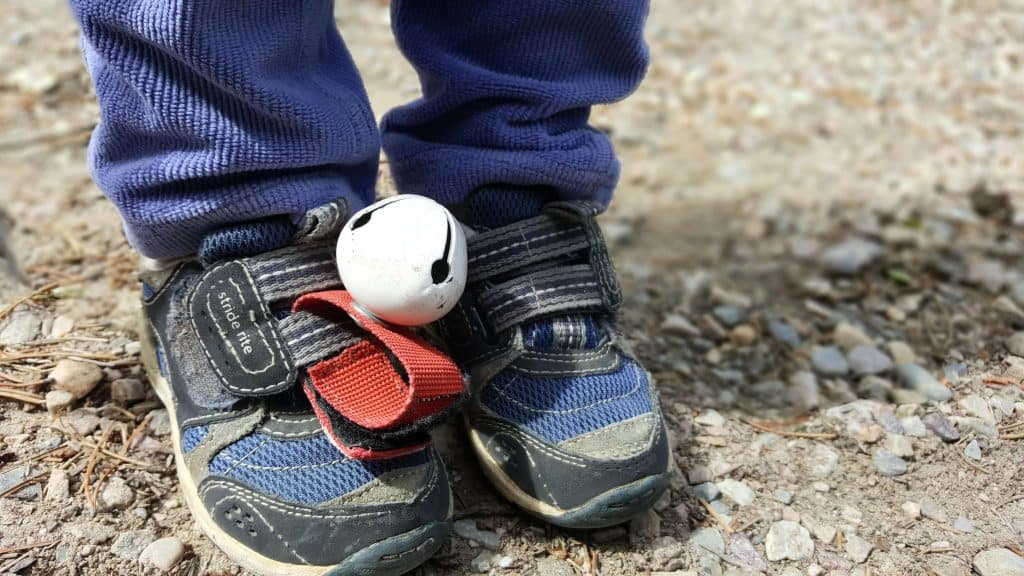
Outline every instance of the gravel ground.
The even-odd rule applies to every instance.
[[[518,513],[486,484],[468,452],[459,424],[447,425],[436,435],[455,477],[457,535],[422,571],[426,574],[692,574],[1021,576],[1024,572],[1024,50],[1024,1],[655,0],[648,31],[654,60],[647,81],[632,99],[594,111],[594,121],[614,137],[623,161],[622,190],[604,222],[628,297],[622,323],[659,383],[680,466],[671,493],[651,512],[627,526],[587,533],[560,531]],[[0,274],[0,574],[241,574],[192,525],[171,472],[166,414],[148,390],[137,359],[135,257],[124,242],[115,213],[88,179],[84,149],[98,112],[78,55],[76,25],[59,0],[7,0],[0,10],[0,193],[0,236],[8,236],[19,269]],[[390,41],[386,2],[343,1],[336,12],[379,113],[416,96],[417,81]],[[51,419],[45,404],[68,407]]]

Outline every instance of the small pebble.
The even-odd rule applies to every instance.
[[[865,562],[873,550],[873,546],[870,542],[851,532],[844,533],[846,543],[845,550],[848,558],[858,564]]]
[[[940,402],[949,400],[952,396],[952,392],[934,377],[930,372],[915,364],[898,364],[895,368],[898,380],[906,387],[917,391],[924,395],[930,401]]]
[[[972,523],[964,516],[960,516],[953,522],[953,528],[958,531],[962,533],[971,533],[974,531]]]
[[[98,500],[101,509],[106,510],[116,510],[128,508],[132,503],[134,499],[134,493],[124,480],[116,476],[109,480],[100,493]]]
[[[950,420],[944,414],[937,412],[933,412],[926,415],[922,421],[926,428],[934,433],[941,439],[946,442],[954,442],[960,439],[960,435]]]
[[[833,346],[816,346],[812,349],[811,356],[811,361],[814,368],[818,373],[827,376],[845,376],[849,371],[849,364],[839,349]]]
[[[103,371],[94,364],[70,359],[61,359],[49,375],[55,387],[70,393],[77,399],[81,399],[90,393],[103,378]]]
[[[48,413],[51,417],[68,408],[74,403],[75,397],[72,393],[65,390],[49,390],[45,396],[45,405]]]
[[[973,560],[973,565],[979,576],[1024,576],[1024,558],[1005,548],[992,548],[978,553]]]
[[[924,437],[927,433],[927,428],[919,416],[909,416],[899,420],[906,436],[913,437]]]
[[[154,567],[164,572],[170,571],[180,560],[184,554],[185,550],[184,544],[177,538],[173,537],[169,537],[156,540],[147,546],[143,551],[139,557],[140,563]]]
[[[795,350],[799,348],[802,342],[798,333],[788,324],[780,320],[771,320],[768,325],[769,331],[776,340]]]
[[[908,437],[898,434],[890,434],[884,440],[883,447],[896,456],[903,458],[908,458],[914,455],[912,443]]]
[[[888,348],[889,354],[895,364],[914,364],[917,360],[916,355],[910,347],[909,345],[901,341],[893,341],[888,344]]]
[[[884,252],[883,247],[875,242],[860,238],[852,238],[831,246],[824,250],[820,257],[820,261],[825,270],[831,273],[841,275],[854,275],[873,263],[881,257]]]
[[[982,454],[981,449],[977,441],[972,439],[964,448],[964,455],[968,458],[975,461],[980,461],[982,458]]]
[[[693,486],[693,490],[696,497],[707,502],[711,502],[719,498],[721,492],[716,484],[709,482],[704,483]]]
[[[754,501],[755,495],[753,491],[743,482],[732,479],[726,479],[717,483],[718,487],[725,496],[741,507],[748,506]]]
[[[904,502],[901,506],[901,510],[906,517],[913,519],[917,519],[921,517],[921,508],[918,503],[907,501],[909,502]]]
[[[945,510],[931,499],[924,499],[920,504],[921,514],[925,517],[941,523],[944,523],[948,521],[948,516]]]
[[[752,345],[757,340],[757,334],[753,327],[747,324],[742,324],[732,329],[730,333],[730,340],[735,346],[742,347],[746,347]]]
[[[470,561],[470,568],[476,573],[487,573],[490,569],[494,554],[489,550],[482,550],[479,554]],[[538,562],[538,566],[542,563]]]
[[[773,523],[768,532],[765,542],[765,550],[768,561],[775,562],[786,560],[801,561],[810,559],[814,552],[814,544],[808,530],[797,523],[783,520]]]
[[[860,346],[872,346],[874,341],[860,328],[847,322],[839,322],[833,330],[832,339],[835,344],[845,351],[849,351]]]
[[[887,449],[879,448],[873,453],[872,460],[877,470],[884,476],[897,476],[905,474],[908,469],[907,462]]]
[[[889,357],[875,346],[862,345],[855,348],[850,351],[847,356],[848,363],[853,372],[859,376],[874,375],[887,372],[893,368],[893,362]]]

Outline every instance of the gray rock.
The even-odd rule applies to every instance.
[[[970,570],[961,560],[951,557],[933,555],[928,559],[927,564],[930,569],[938,576],[970,576]]]
[[[872,339],[859,327],[844,321],[838,323],[833,330],[832,337],[833,342],[844,351],[849,351],[859,346],[869,346],[873,345]]]
[[[965,427],[969,430],[980,436],[994,440],[998,438],[999,433],[994,423],[988,422],[979,418],[963,417],[955,419],[955,423],[961,427]]]
[[[838,244],[832,245],[821,254],[820,261],[825,270],[834,274],[847,275],[855,275],[881,257],[884,251],[882,246],[874,242],[859,238],[852,238]]]
[[[931,499],[925,498],[920,504],[920,511],[923,516],[941,523],[946,523],[948,520],[948,516],[945,510]]]
[[[964,448],[964,455],[968,458],[975,461],[980,461],[982,458],[982,454],[981,449],[977,441],[972,439]]]
[[[54,416],[70,407],[75,402],[75,396],[70,392],[63,390],[50,390],[45,395],[45,404],[47,411],[50,416]]]
[[[891,370],[893,366],[892,360],[883,352],[874,346],[867,346],[864,345],[856,347],[849,352],[847,356],[847,360],[850,367],[854,373],[860,376],[880,374]]]
[[[687,319],[681,315],[673,313],[666,316],[661,325],[661,329],[665,332],[677,335],[695,337],[700,336],[700,330]]]
[[[454,533],[463,538],[477,543],[492,551],[497,551],[500,547],[500,536],[494,532],[479,529],[476,524],[472,519],[463,519],[455,522],[453,526]]]
[[[134,502],[134,493],[124,480],[116,476],[110,479],[108,483],[104,486],[99,496],[98,501],[100,508],[107,511],[112,510],[126,509]]]
[[[799,348],[802,343],[801,338],[795,329],[788,324],[780,320],[770,320],[768,326],[769,331],[773,338],[794,350]]]
[[[814,545],[808,530],[795,522],[783,520],[773,523],[770,528],[765,541],[765,547],[767,559],[772,562],[786,560],[801,561],[810,559],[814,552]]]
[[[729,555],[727,559],[742,570],[752,573],[762,573],[768,571],[768,564],[751,542],[743,533],[732,533],[729,538]]]
[[[911,458],[914,454],[913,447],[910,439],[905,436],[898,434],[890,434],[884,439],[883,447],[895,456],[902,458]]]
[[[150,429],[154,435],[161,437],[169,435],[171,430],[169,415],[166,409],[161,408],[151,412],[152,416],[150,423]]]
[[[719,498],[721,493],[717,485],[711,482],[704,482],[706,483],[699,484],[693,487],[693,490],[696,497],[707,502],[711,502]]]
[[[1008,277],[1005,265],[1001,261],[980,257],[976,257],[969,260],[966,278],[969,283],[980,286],[987,291],[994,294],[1000,292],[1003,286],[1007,283]]]
[[[139,562],[145,565],[152,566],[163,572],[168,572],[179,562],[184,554],[185,550],[184,544],[177,538],[173,537],[166,537],[155,541],[148,545],[139,556]]]
[[[803,411],[810,411],[821,405],[820,390],[816,376],[812,373],[807,371],[799,371],[791,375],[789,379],[789,386],[787,390],[787,394],[791,404]]]
[[[1006,340],[1005,344],[1008,351],[1015,356],[1024,356],[1024,332],[1019,331],[1014,333]]]
[[[953,522],[953,528],[959,532],[964,533],[972,533],[974,530],[972,523],[964,516],[960,516]]]
[[[1024,559],[1006,548],[992,548],[978,553],[973,560],[974,567],[980,576],[1024,576]]]
[[[694,418],[695,423],[706,426],[721,427],[726,424],[726,419],[718,412],[714,410],[709,410],[702,413]]]
[[[130,531],[122,532],[115,540],[111,546],[110,550],[112,554],[125,559],[133,561],[137,560],[146,548],[155,541],[155,536],[150,530],[134,530]]]
[[[811,361],[814,368],[818,373],[827,376],[841,376],[846,375],[849,371],[849,364],[839,349],[833,346],[816,346],[812,349],[811,356]]]
[[[925,426],[945,442],[954,442],[960,439],[960,435],[950,420],[944,414],[937,412],[933,412],[926,415],[922,420]]]
[[[123,405],[137,402],[144,399],[146,395],[146,387],[140,380],[132,378],[122,378],[113,381],[111,384],[111,398],[116,402]]]
[[[750,505],[753,501],[755,497],[754,492],[743,482],[732,479],[726,479],[717,483],[718,487],[725,496],[741,507]]]
[[[55,468],[51,471],[45,492],[45,500],[49,502],[64,502],[69,496],[69,490],[70,484],[67,472],[61,468]]]
[[[809,468],[810,476],[816,479],[823,479],[832,475],[837,468],[840,457],[839,453],[827,445],[820,443],[815,443],[811,453],[811,463]]]
[[[892,402],[899,405],[909,404],[913,404],[917,405],[927,403],[929,400],[919,391],[902,388],[896,388],[891,391]]]
[[[898,380],[906,387],[917,391],[921,393],[929,400],[939,402],[949,400],[952,396],[952,392],[934,377],[930,372],[915,364],[898,364],[895,368]]]
[[[657,513],[652,510],[647,511],[633,518],[630,523],[629,530],[630,541],[635,544],[644,540],[652,540],[660,535],[661,520]]]
[[[482,550],[479,554],[470,561],[470,568],[476,573],[485,573],[489,572],[494,556],[493,552],[486,550]],[[543,559],[545,560],[552,559],[557,561],[558,560],[551,557]],[[537,564],[540,565],[543,560]]]
[[[917,360],[916,355],[909,345],[901,341],[893,341],[888,344],[889,353],[895,364],[914,364]]]
[[[103,371],[94,364],[70,359],[61,359],[49,375],[56,388],[70,392],[76,399],[80,399],[89,394],[103,378]]]
[[[713,475],[708,467],[703,465],[694,465],[687,470],[687,479],[691,485],[709,482],[713,479]]]
[[[716,555],[724,555],[725,551],[725,542],[720,532],[714,528],[702,528],[692,531],[689,542],[698,555],[705,554],[710,551]]]
[[[995,424],[996,420],[991,408],[987,400],[976,394],[972,394],[959,400],[957,404],[961,408],[971,416],[978,418],[990,424]]]
[[[898,476],[906,473],[908,469],[907,462],[895,454],[884,448],[879,448],[874,453],[872,457],[872,461],[879,473],[885,476]]]
[[[873,545],[871,543],[852,532],[844,533],[846,542],[845,549],[848,558],[855,563],[860,564],[866,561],[873,549]]]
[[[862,378],[857,384],[856,388],[858,396],[865,398],[869,398],[883,402],[887,401],[894,388],[893,383],[888,379],[876,376],[870,375]]]
[[[31,469],[29,464],[25,464],[2,473],[0,473],[0,493],[3,493],[29,478],[31,474]]]
[[[740,324],[745,321],[748,315],[746,311],[740,307],[729,305],[721,305],[714,308],[712,313],[716,319],[728,328],[732,328]]]
[[[889,434],[904,434],[904,431],[899,419],[893,410],[887,407],[883,407],[875,416],[877,423]]]
[[[655,539],[651,546],[652,552],[652,563],[656,569],[670,571],[682,568],[684,564],[682,558],[685,551],[684,545],[672,537],[666,536]]]
[[[39,317],[29,310],[19,309],[9,314],[3,325],[0,329],[0,345],[6,346],[26,343],[34,340],[39,336],[42,323]]]
[[[786,490],[782,489],[778,489],[773,492],[773,497],[779,502],[788,505],[792,503],[794,499],[794,495],[790,492]]]
[[[904,434],[910,437],[924,437],[927,433],[927,428],[919,416],[909,416],[904,418],[900,419],[900,423],[904,431]]]

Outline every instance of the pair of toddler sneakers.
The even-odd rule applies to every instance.
[[[142,271],[144,359],[156,392],[171,414],[177,471],[184,496],[199,527],[235,562],[259,575],[369,575],[406,573],[427,560],[444,544],[451,531],[452,499],[444,464],[429,442],[429,427],[461,409],[471,443],[486,475],[505,497],[535,516],[564,528],[587,529],[620,524],[651,506],[668,487],[671,456],[667,435],[650,376],[630,353],[615,325],[620,290],[595,218],[599,209],[586,203],[547,202],[530,193],[513,203],[481,190],[455,211],[477,231],[469,240],[468,289],[455,309],[424,334],[365,321],[340,284],[333,249],[350,210],[343,200],[311,210],[300,223],[270,219],[225,227],[207,236],[195,257],[169,264]]]

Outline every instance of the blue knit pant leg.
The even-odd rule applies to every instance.
[[[277,215],[297,217],[310,208],[346,196],[358,207],[372,201],[379,154],[379,134],[361,79],[334,25],[332,0],[70,0],[83,32],[83,48],[101,108],[101,120],[90,145],[90,163],[95,181],[121,212],[130,243],[151,258],[172,258],[194,253],[204,235],[222,226]]]
[[[383,123],[382,141],[400,192],[428,195],[446,204],[455,204],[480,187],[549,187],[559,199],[585,199],[608,203],[619,176],[619,166],[610,139],[587,124],[592,105],[620,100],[635,90],[647,69],[648,53],[642,34],[648,8],[648,0],[434,0],[392,0],[392,23],[400,47],[420,75],[423,97],[388,114]]]

